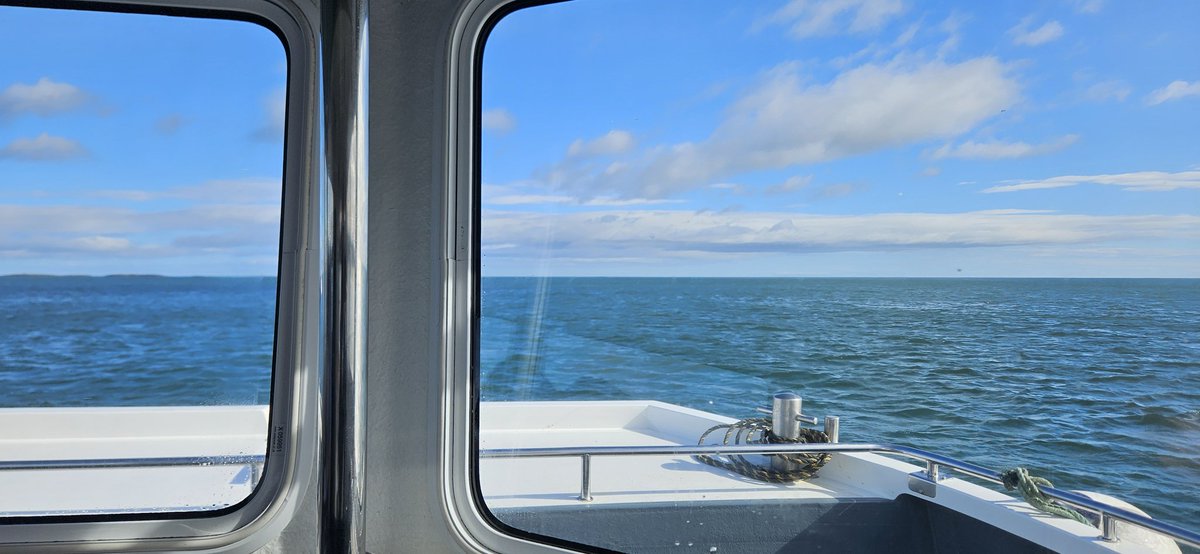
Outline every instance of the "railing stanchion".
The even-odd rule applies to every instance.
[[[590,476],[591,454],[583,454],[581,457],[581,469],[582,473],[581,478],[581,489],[579,499],[583,501],[591,501],[592,497],[590,491]]]
[[[1107,542],[1117,542],[1118,540],[1116,533],[1116,518],[1110,516],[1107,512],[1100,511],[1100,525],[1103,540]]]
[[[800,440],[801,435],[802,399],[799,395],[789,391],[781,391],[774,395],[772,401],[772,424],[771,433],[780,439],[793,442]],[[772,469],[781,472],[789,472],[797,470],[800,465],[782,456],[770,456]]]
[[[927,460],[926,467],[926,475],[929,480],[933,482],[937,482],[940,478],[939,464],[932,460]]]
[[[829,442],[835,444],[839,442],[839,434],[840,420],[838,416],[826,416],[824,420],[824,431],[828,438]]]

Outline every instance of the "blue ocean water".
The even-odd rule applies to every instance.
[[[970,279],[811,279],[485,278],[482,286],[481,393],[484,400],[602,399],[655,399],[737,417],[752,417],[773,391],[790,388],[804,395],[806,414],[840,416],[842,441],[899,443],[924,448],[997,469],[1021,465],[1067,489],[1096,490],[1128,499],[1155,516],[1192,527],[1200,526],[1200,280]]]
[[[151,276],[65,277],[0,275],[0,407],[207,405],[265,404],[269,401],[276,287],[275,278],[184,278]]]
[[[804,395],[808,414],[842,416],[842,440],[911,444],[995,468],[1021,464],[1065,488],[1103,491],[1127,498],[1159,518],[1200,527],[1200,280],[884,279],[755,279],[485,278],[481,326],[481,389],[484,400],[656,399],[737,417],[748,417],[777,389],[793,389]],[[259,404],[269,400],[275,281],[269,278],[64,277],[0,276],[0,407]]]

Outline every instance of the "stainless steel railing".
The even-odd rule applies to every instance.
[[[260,480],[266,459],[266,455],[258,454],[256,455],[231,455],[163,457],[115,458],[43,460],[0,461],[0,471],[13,470],[54,470],[87,469],[138,468],[149,467],[185,467],[224,466],[245,465],[251,468],[250,483],[253,487]]]
[[[481,450],[479,456],[484,459],[509,458],[579,457],[581,461],[580,500],[591,500],[590,469],[591,458],[599,456],[665,456],[726,455],[760,455],[806,453],[871,453],[896,455],[922,461],[926,470],[909,475],[924,480],[934,485],[940,480],[940,467],[950,468],[959,473],[997,484],[1002,484],[1000,472],[932,452],[906,446],[879,444],[853,444],[813,443],[805,444],[662,446],[555,447]],[[1045,486],[1042,491],[1045,495],[1071,506],[1097,514],[1102,538],[1107,541],[1116,541],[1115,527],[1117,520],[1165,535],[1180,542],[1200,549],[1200,534],[1175,525],[1157,520],[1068,491]]]
[[[198,466],[261,465],[265,463],[265,455],[232,455],[169,457],[154,457],[99,459],[30,460],[24,461],[0,461],[0,471],[11,470],[41,470],[130,468],[151,467]]]

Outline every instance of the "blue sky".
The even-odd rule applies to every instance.
[[[0,124],[0,273],[96,274],[141,273],[176,275],[275,275],[283,151],[283,117],[287,57],[276,35],[259,26],[243,22],[156,16],[0,7]]]
[[[904,276],[1200,277],[1200,49],[1200,4],[1193,2],[1134,3],[1099,0],[963,3],[886,0],[782,0],[747,2],[692,0],[591,0],[549,5],[516,12],[500,22],[485,48],[483,99],[484,274],[491,275]]]
[[[1144,5],[1106,0],[952,3],[893,0],[583,0],[517,11],[499,24],[486,47],[483,90],[484,274],[836,276],[1200,276],[1200,68],[1199,3],[1180,1]],[[276,270],[286,59],[277,37],[261,27],[243,22],[0,7],[0,223],[0,273],[264,275]]]

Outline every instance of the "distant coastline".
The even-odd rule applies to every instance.
[[[649,280],[747,280],[770,281],[795,280],[820,281],[842,280],[915,281],[1054,281],[1058,282],[1077,281],[1200,281],[1200,276],[1186,277],[1108,277],[1016,276],[1012,277],[998,276],[642,276],[632,275],[614,276],[592,275],[552,275],[548,276],[528,275],[485,275],[483,279],[541,279],[564,280],[576,279]],[[277,279],[276,275],[172,275],[150,274],[108,274],[104,275],[15,273],[17,274],[0,274],[0,279],[110,279],[143,280],[202,279]]]
[[[17,278],[34,279],[63,279],[67,278],[80,279],[276,279],[275,275],[233,275],[229,276],[223,275],[182,275],[178,276],[154,274],[111,274],[103,275],[69,274],[62,275],[51,274],[19,273],[17,274],[6,274],[0,275],[0,279],[13,279]]]
[[[701,279],[718,280],[888,280],[972,281],[1020,280],[1025,281],[1144,281],[1151,280],[1174,281],[1200,280],[1200,276],[1186,277],[1163,276],[1143,277],[1033,276],[635,276],[571,275],[484,275],[484,279],[614,279],[697,280]]]

